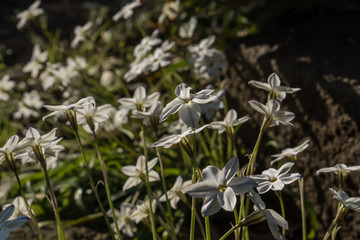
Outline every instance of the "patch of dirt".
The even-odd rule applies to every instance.
[[[295,113],[296,117],[293,121],[295,127],[281,126],[270,129],[263,140],[262,145],[263,150],[267,140],[275,140],[281,149],[297,146],[306,139],[311,138],[311,145],[299,158],[300,172],[303,176],[305,181],[305,195],[306,201],[314,210],[318,218],[319,224],[316,239],[321,239],[335,216],[337,201],[332,199],[332,195],[328,188],[338,189],[337,184],[337,176],[333,174],[327,174],[315,175],[318,169],[332,166],[338,163],[344,163],[350,165],[360,165],[360,135],[359,131],[360,123],[360,71],[359,67],[360,49],[360,33],[357,26],[360,21],[359,9],[342,10],[330,9],[316,9],[311,11],[306,10],[282,16],[277,24],[267,32],[231,40],[227,42],[227,57],[230,63],[226,75],[226,88],[232,99],[230,107],[234,107],[241,115],[250,114],[253,119],[244,127],[240,129],[239,135],[242,139],[242,145],[250,152],[255,143],[262,117],[250,107],[248,101],[253,99],[266,103],[266,93],[247,84],[251,80],[259,80],[265,82],[271,73],[276,72],[282,81],[282,85],[303,88],[300,92],[293,95],[288,95],[282,104],[282,110],[288,110]],[[360,239],[360,214],[350,211],[341,224],[338,239]],[[288,239],[301,239],[301,220],[298,200],[294,202],[284,202],[290,210],[293,203],[295,207],[289,211],[289,234]],[[350,196],[360,196],[359,186],[360,176],[357,172],[348,174],[346,190]],[[270,155],[276,153],[275,149],[266,148],[263,159],[259,158],[258,172],[270,166]],[[290,186],[293,191],[298,192],[295,183]],[[310,220],[309,215],[307,221],[310,229]],[[244,156],[243,163],[247,161]]]

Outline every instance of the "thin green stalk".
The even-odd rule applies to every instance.
[[[202,232],[203,239],[206,239],[206,234],[204,229],[203,226],[201,219],[198,213],[196,212],[195,218],[196,216],[196,221],[197,221],[200,228],[201,234]],[[190,208],[188,209],[192,209],[192,207],[187,201],[183,201],[187,199],[186,198],[184,199],[180,199],[186,204],[186,206]]]
[[[306,222],[305,208],[304,197],[304,187],[303,178],[299,178],[301,179],[298,179],[300,194],[301,207],[302,221],[302,239],[305,240],[307,239]]]
[[[62,221],[61,221],[58,209],[58,205],[52,186],[50,182],[50,178],[46,167],[46,159],[42,159],[44,160],[40,160],[41,166],[43,170],[45,177],[46,184],[49,192],[51,201],[53,208],[56,220],[57,225],[58,237],[59,240],[64,240],[66,239],[62,223]]]
[[[106,212],[101,201],[94,183],[91,172],[89,166],[88,161],[87,163],[86,157],[82,144],[78,131],[73,129],[79,146],[80,148],[85,165],[88,176],[90,183],[91,188],[94,194],[98,204],[100,208],[106,224],[111,235],[113,239],[114,240],[115,240],[115,238],[113,230],[112,230],[110,222]],[[117,221],[115,218],[114,221]]]
[[[12,170],[14,173],[19,187],[20,193],[25,203],[26,208],[29,215],[31,219],[35,226],[39,239],[39,240],[43,240],[44,239],[37,221],[31,209],[25,194],[24,195],[24,190],[23,192],[21,181],[18,174],[17,169],[15,162],[8,159],[8,157],[5,157],[6,160],[9,166]]]
[[[95,145],[95,147],[102,172],[104,181],[105,188],[109,205],[111,210],[113,219],[114,219],[114,223],[116,230],[118,239],[121,240],[121,235],[116,218],[116,217],[113,204],[111,197],[111,194],[109,186],[108,177],[106,166],[106,165],[102,157],[98,147],[97,138],[94,130],[92,130],[92,134],[94,139]]]
[[[154,215],[152,207],[152,192],[150,187],[148,169],[148,160],[146,143],[144,133],[144,127],[142,124],[141,129],[140,138],[142,139],[144,150],[144,154],[146,162],[145,166],[146,172],[146,185],[148,196],[149,206],[150,216],[151,228],[153,239],[154,240],[158,239],[157,238],[155,222]]]
[[[170,228],[176,240],[176,235],[175,230],[173,216],[172,214],[170,202],[168,197],[166,183],[165,178],[164,169],[160,153],[158,148],[156,146],[156,153],[159,160],[161,172],[161,176],[162,180],[163,189],[166,199],[167,210],[167,214],[169,219],[170,224]]]
[[[235,207],[233,212],[234,212],[235,225],[239,224],[238,223],[238,215],[237,208]],[[235,232],[235,240],[239,240],[240,236],[240,234],[239,229],[236,229]]]
[[[333,229],[336,229],[338,224],[343,217],[345,216],[348,211],[348,209],[342,206],[338,209],[338,210],[335,218],[332,222],[328,229],[323,238],[323,240],[327,240],[330,236],[333,231]]]
[[[220,238],[220,240],[224,240],[229,236],[237,229],[243,226],[243,223],[239,222],[241,223],[239,223],[233,227]]]
[[[283,203],[282,192],[280,191],[275,191],[275,193],[279,200],[281,207],[282,216],[285,220],[286,219],[285,212],[284,201]],[[285,238],[286,230],[285,228],[284,228],[282,228],[282,233]]]
[[[190,236],[190,240],[194,240],[195,236],[195,224],[196,206],[196,201],[195,197],[192,197],[191,216]],[[193,184],[196,183],[196,138],[194,133],[193,136],[193,171],[192,182]]]

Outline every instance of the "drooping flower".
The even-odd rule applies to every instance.
[[[44,12],[45,11],[41,8],[39,8],[39,5],[42,3],[40,2],[42,1],[38,0],[29,6],[29,8],[17,14],[16,16],[19,20],[18,24],[17,25],[17,29],[22,29],[26,24],[29,20],[32,20],[36,17],[43,14]]]
[[[31,77],[33,78],[37,78],[39,74],[39,72],[43,67],[48,58],[48,52],[46,51],[41,52],[40,46],[39,44],[35,44],[33,50],[32,56],[30,61],[23,67],[23,72],[28,73],[26,72],[31,72]]]
[[[221,170],[214,166],[210,165],[205,168],[202,172],[203,181],[194,184],[185,189],[185,193],[197,198],[205,198],[201,211],[201,214],[205,217],[216,213],[222,208],[227,211],[233,211],[237,200],[236,195],[247,193],[257,185],[253,179],[246,177],[235,177],[239,167],[238,157],[234,157],[227,163],[225,167]]]
[[[122,98],[118,100],[121,105],[125,108],[132,110],[144,111],[147,109],[145,108],[149,108],[155,103],[156,103],[160,95],[157,91],[147,96],[146,94],[146,90],[143,86],[139,86],[135,91],[133,97],[131,98]]]
[[[271,209],[266,209],[266,205],[265,204],[262,200],[259,194],[258,195],[255,191],[251,191],[247,196],[254,204],[254,208],[255,212],[252,213],[242,220],[244,223],[248,221],[251,222],[253,218],[254,219],[265,220],[263,219],[264,217],[268,224],[268,226],[273,236],[276,240],[285,240],[285,238],[280,232],[279,226],[285,229],[288,229],[288,224],[286,220],[279,214],[273,210]],[[255,221],[255,223],[259,222],[260,221]]]
[[[342,204],[345,208],[350,209],[355,211],[360,212],[360,197],[350,197],[346,192],[342,191],[337,191],[331,188],[329,188],[330,190],[333,194],[334,196],[332,197],[338,200],[338,201],[342,203]]]
[[[179,112],[179,116],[182,121],[190,127],[195,128],[200,120],[201,111],[200,104],[205,104],[213,101],[217,98],[213,94],[212,96],[213,90],[207,89],[202,90],[195,94],[190,93],[192,87],[188,87],[183,83],[177,86],[175,90],[176,98],[166,105],[162,112],[160,116],[160,123],[167,119],[169,115]]]
[[[144,201],[139,200],[136,205],[135,208],[135,209],[131,216],[131,219],[137,223],[137,224],[142,220],[147,217],[150,216],[150,208],[149,201],[146,197],[144,200]],[[151,208],[152,206],[152,211],[155,212],[156,206],[156,201],[154,198],[152,201]]]
[[[286,157],[292,160],[292,161],[296,161],[296,156],[300,153],[304,151],[309,145],[310,139],[308,139],[298,146],[297,147],[284,149],[280,154],[275,154],[270,156],[277,158],[275,159],[272,161],[271,160],[271,165],[272,165],[276,162]]]
[[[71,47],[74,48],[80,43],[80,42],[85,41],[89,34],[89,32],[91,28],[93,25],[93,23],[89,21],[83,26],[76,26],[74,30],[75,36],[75,37],[71,43]]]
[[[130,18],[133,14],[134,8],[141,6],[141,1],[139,0],[135,0],[132,2],[128,3],[122,7],[123,8],[119,11],[112,17],[113,21],[117,21],[121,18],[126,19]]]
[[[10,80],[10,76],[7,74],[3,76],[0,81],[0,101],[8,101],[9,99],[9,94],[7,92],[11,90],[15,87],[15,82]]]
[[[123,191],[125,191],[141,183],[141,182],[145,183],[146,181],[146,165],[147,163],[148,169],[149,182],[159,181],[160,179],[159,175],[156,171],[152,170],[155,166],[159,158],[155,158],[151,160],[146,163],[146,161],[145,156],[142,155],[138,157],[137,162],[135,166],[131,165],[123,166],[122,168],[122,172],[129,177],[123,186]]]
[[[266,106],[261,103],[255,100],[250,100],[249,103],[255,110],[262,114],[263,114],[266,119],[265,121],[266,121],[265,127],[269,127],[278,126],[280,122],[281,124],[293,126],[293,125],[290,121],[295,118],[295,114],[291,112],[285,111],[280,111],[280,103],[276,100],[271,99],[267,101]]]
[[[268,170],[263,171],[261,175],[255,175],[249,176],[256,181],[257,185],[257,189],[260,194],[267,193],[270,189],[274,191],[281,191],[285,185],[289,184],[302,177],[299,173],[289,173],[289,172],[294,164],[293,162],[288,162],[283,165],[277,170],[273,168],[269,168]]]
[[[134,206],[126,202],[123,202],[120,206],[120,211],[114,208],[116,219],[113,220],[118,222],[117,223],[117,224],[120,231],[125,235],[129,237],[133,237],[135,232],[137,231],[137,229],[133,220],[131,216],[134,211]],[[115,221],[111,225],[113,231],[116,231]],[[111,217],[113,216],[111,212],[111,210],[110,209],[107,213],[108,216]]]
[[[16,230],[22,226],[25,223],[29,221],[29,217],[22,215],[12,220],[8,220],[13,214],[13,213],[15,209],[14,205],[9,205],[5,210],[0,213],[0,239],[4,240],[8,239],[10,232]]]
[[[178,202],[181,198],[186,199],[184,195],[185,189],[191,185],[192,183],[192,181],[190,180],[183,182],[183,179],[181,175],[179,175],[176,179],[175,183],[174,184],[171,189],[167,192],[168,198],[170,202],[170,204],[173,209],[177,209],[177,204]],[[166,197],[165,194],[158,199],[162,202],[166,201]]]
[[[249,81],[249,85],[250,84],[258,88],[263,89],[269,92],[268,99],[268,100],[272,99],[276,99],[281,102],[285,98],[287,93],[289,94],[294,93],[301,90],[300,88],[293,88],[282,86],[280,86],[281,82],[280,79],[276,73],[272,73],[268,78],[268,83],[264,83],[259,81],[254,81],[256,80]]]

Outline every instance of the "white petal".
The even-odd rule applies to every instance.
[[[179,111],[183,105],[183,101],[178,98],[176,98],[169,103],[168,103],[162,111],[161,115],[160,116],[160,122],[162,122],[167,119],[169,115],[173,114]]]
[[[195,103],[194,103],[190,105],[186,104],[179,110],[179,116],[182,121],[188,126],[195,129],[200,119],[200,112],[201,110],[199,105]]]
[[[236,196],[233,190],[233,189],[228,187],[225,191],[226,192],[219,192],[217,195],[217,200],[218,200],[220,205],[224,210],[229,211],[233,211],[236,204]]]
[[[272,73],[268,78],[268,82],[272,88],[277,87],[275,86],[280,86],[281,82],[280,79],[276,73]]]
[[[233,125],[231,124],[236,120],[237,116],[237,114],[235,110],[233,109],[232,109],[228,111],[224,119],[224,122],[228,124],[229,124]]]
[[[194,197],[200,198],[212,196],[218,193],[219,191],[217,187],[218,186],[217,182],[216,182],[209,180],[207,181],[199,182],[191,185],[184,190],[185,192],[186,193]]]
[[[127,191],[126,190],[131,188],[141,183],[141,179],[133,177],[130,177],[130,179],[129,177],[123,186],[123,191]]]
[[[255,100],[250,100],[249,103],[253,109],[266,116],[266,114],[267,116],[269,111],[267,107],[261,103]]]
[[[202,174],[203,181],[211,180],[215,182],[219,181],[218,180],[218,174],[220,173],[220,169],[217,168],[217,167],[210,165],[203,169]]]
[[[239,162],[237,157],[233,157],[233,158],[228,161],[228,162],[222,170],[221,172],[224,174],[224,183],[228,184],[228,180],[229,181],[234,177],[237,172],[239,168]]]
[[[252,80],[247,84],[250,84],[256,87],[267,91],[271,91],[271,87],[268,83],[264,83],[259,81]]]
[[[203,205],[201,209],[201,213],[203,217],[209,216],[214,214],[218,212],[221,208],[221,207],[217,199],[217,197],[215,194],[214,196],[205,198]]]
[[[235,177],[229,182],[228,187],[232,188],[237,195],[246,193],[253,189],[256,185],[256,182],[252,179],[248,177]]]
[[[135,166],[128,165],[130,166],[123,166],[121,170],[125,175],[130,176],[136,176],[138,175],[138,171],[137,171]]]

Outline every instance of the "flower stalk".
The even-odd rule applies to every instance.
[[[114,220],[116,230],[118,239],[121,240],[121,235],[116,218],[115,212],[113,204],[111,197],[111,194],[109,186],[108,177],[106,166],[106,165],[102,157],[98,147],[97,138],[95,133],[95,129],[91,127],[92,133],[94,139],[95,145],[95,147],[100,165],[102,171],[104,182],[106,192],[109,205],[111,210],[112,216]],[[89,126],[91,126],[90,123]]]

